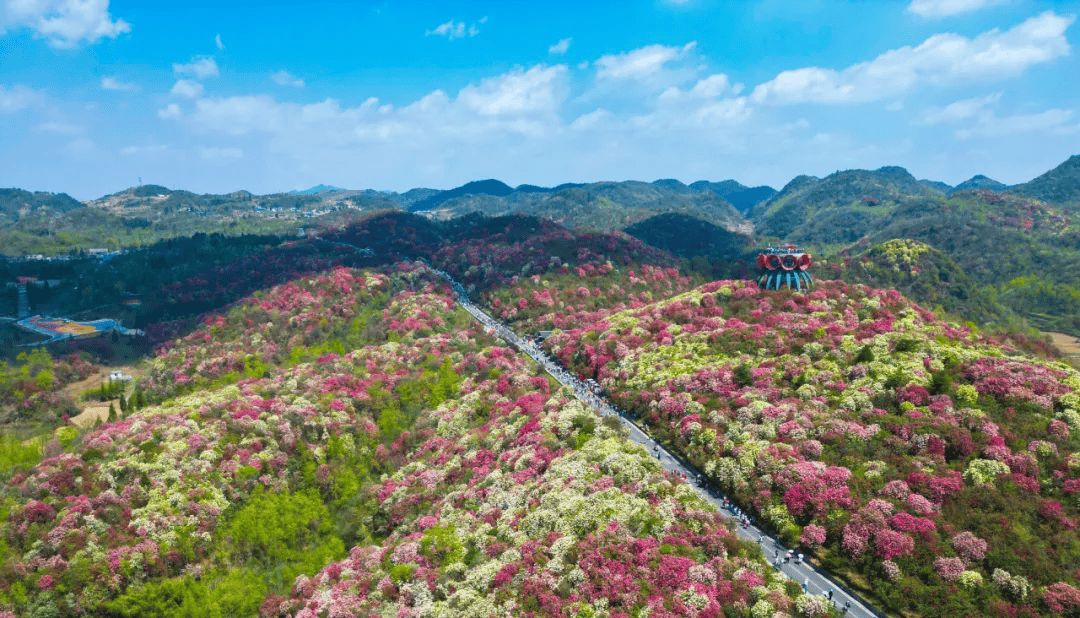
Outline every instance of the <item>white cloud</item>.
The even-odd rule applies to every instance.
[[[282,70],[272,74],[271,79],[276,83],[283,86],[302,87],[305,85],[304,80],[293,75],[288,70]]]
[[[200,155],[203,159],[210,160],[222,160],[239,159],[243,157],[243,153],[240,148],[232,147],[220,148],[216,147],[200,148]]]
[[[589,61],[585,60],[587,61],[583,61],[576,66],[577,69],[582,70],[586,70],[589,66]]]
[[[701,80],[691,89],[690,94],[696,97],[713,98],[718,96],[730,87],[729,81],[726,75],[722,74],[715,74]]]
[[[438,35],[444,35],[448,37],[448,40],[453,40],[456,38],[463,38],[465,35],[465,26],[464,22],[455,22],[452,18],[451,20],[438,26],[433,30],[426,31],[425,36]]]
[[[924,111],[917,124],[934,126],[946,123],[953,123],[979,117],[987,119],[993,116],[991,109],[1003,94],[999,92],[985,97],[960,100],[941,108],[934,108]]]
[[[263,95],[239,96],[224,98],[201,99],[196,102],[192,118],[195,125],[208,132],[240,135],[252,132],[271,132],[284,128],[281,116],[289,104],[279,104],[270,97]]]
[[[133,91],[139,88],[138,84],[127,82],[122,82],[114,77],[109,76],[101,78],[101,88],[105,90]]]
[[[75,135],[83,133],[84,129],[79,126],[67,123],[52,121],[46,122],[38,126],[39,130],[65,135]]]
[[[541,112],[539,113],[555,113],[565,95],[565,88],[561,88],[566,69],[563,64],[550,67],[537,66],[526,71],[518,69],[497,77],[482,80],[478,86],[467,86],[460,91],[458,101],[470,109],[484,116]]]
[[[676,85],[662,92],[657,99],[661,105],[676,105],[696,107],[708,105],[708,101],[728,92],[739,94],[740,89],[733,89],[725,73],[718,73],[700,80],[688,91],[679,90]]]
[[[1064,135],[1075,133],[1080,129],[1080,125],[1067,125],[1068,121],[1074,116],[1073,110],[1051,109],[1037,114],[1023,114],[1000,117],[990,114],[981,118],[979,122],[969,128],[956,130],[954,134],[957,139],[966,140],[977,138],[993,138],[1020,134],[1045,133]]]
[[[588,129],[596,127],[601,123],[613,117],[612,113],[602,108],[599,108],[591,112],[581,115],[570,124],[570,128],[577,130]]]
[[[171,90],[170,94],[181,96],[187,98],[196,98],[202,95],[204,88],[202,84],[193,80],[179,79]]]
[[[632,120],[639,127],[654,130],[691,130],[714,129],[742,125],[752,116],[752,109],[748,106],[746,97],[715,99],[715,95],[703,96],[700,89],[696,94],[693,89],[685,93],[673,88],[664,92],[657,100],[657,106],[652,113],[636,117]]]
[[[895,101],[886,105],[885,108],[886,111],[900,111],[904,109],[904,105],[903,101]]]
[[[564,38],[566,39],[561,39],[558,43],[554,44],[549,47],[549,53],[557,54],[561,55],[566,53],[568,50],[572,41],[572,38]]]
[[[163,108],[158,111],[158,116],[163,119],[166,119],[178,117],[182,115],[179,105],[175,103],[170,103],[167,107]]]
[[[1030,66],[1069,54],[1070,47],[1064,33],[1076,16],[1060,16],[1048,11],[1022,23],[1003,33],[994,28],[971,39],[951,33],[934,35],[916,47],[904,47],[886,52],[871,61],[860,63],[839,71],[815,67],[783,71],[772,80],[756,87],[752,95],[754,102],[778,105],[805,103],[830,104],[868,102],[892,97],[910,90],[921,82],[940,83],[1001,79],[1018,75]]]
[[[122,155],[127,156],[144,155],[162,152],[168,150],[168,146],[164,145],[154,145],[138,146],[133,145],[125,147],[118,152]]]
[[[562,123],[557,112],[567,94],[566,67],[562,65],[548,67],[541,65],[526,70],[521,68],[465,86],[454,100],[438,89],[404,107],[382,105],[373,97],[356,107],[343,107],[333,99],[304,105],[279,102],[266,95],[199,99],[190,117],[191,125],[197,132],[216,135],[268,135],[276,142],[314,144],[311,149],[344,148],[372,142],[390,144],[389,149],[429,148],[436,143],[482,143],[486,140],[499,141],[515,135],[539,138],[557,132]]]
[[[656,74],[661,71],[666,63],[681,58],[690,50],[697,45],[695,41],[680,47],[671,47],[658,44],[651,45],[621,54],[603,56],[594,63],[599,66],[597,77],[602,79],[617,80],[633,79],[638,80],[645,79]]]
[[[225,47],[222,41],[222,39],[220,34],[216,34],[215,39],[215,44],[218,50],[224,51]]]
[[[201,79],[212,77],[217,77],[220,75],[218,67],[213,57],[194,57],[192,61],[186,64],[173,63],[173,69],[175,73],[191,76]]]
[[[954,137],[960,140],[967,140],[979,138],[993,138],[1012,135],[1035,134],[1068,134],[1077,131],[1078,126],[1067,124],[1074,115],[1074,110],[1058,109],[1050,109],[1040,113],[999,116],[993,111],[1004,93],[998,92],[987,96],[965,99],[954,102],[942,108],[932,108],[925,110],[913,124],[928,126],[967,124],[954,130]]]
[[[58,48],[72,48],[82,41],[95,43],[103,38],[114,38],[131,30],[131,25],[122,19],[113,19],[109,12],[109,0],[7,0],[0,14],[0,34],[8,26],[25,27],[35,31],[37,35],[44,37],[51,46]]]
[[[907,7],[907,11],[929,18],[944,17],[979,9],[1001,3],[1005,0],[912,0],[911,4]]]
[[[8,113],[18,111],[32,106],[42,101],[44,97],[41,92],[26,87],[21,85],[16,85],[10,88],[0,84],[0,113]]]

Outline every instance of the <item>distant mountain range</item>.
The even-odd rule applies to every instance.
[[[749,213],[757,233],[797,242],[844,243],[852,242],[876,227],[883,216],[902,201],[914,197],[933,197],[942,195],[941,191],[928,187],[917,180],[904,168],[892,166],[872,171],[864,170],[841,170],[822,179],[810,176],[799,176],[786,185],[781,191],[767,200],[754,206]]]
[[[853,242],[863,236],[880,230],[894,221],[893,213],[904,204],[957,197],[971,191],[986,190],[1030,198],[1065,206],[1080,205],[1080,156],[1074,156],[1052,170],[1027,183],[1008,186],[980,174],[954,187],[934,181],[917,180],[902,167],[884,167],[877,170],[841,170],[822,179],[810,176],[797,176],[778,193],[752,207],[748,213],[757,234],[800,243],[812,242],[824,245]]]
[[[158,185],[144,185],[80,203],[65,194],[0,189],[0,237],[5,252],[50,251],[49,236],[68,233],[64,251],[88,243],[101,243],[108,228],[146,231],[116,239],[120,246],[138,237],[144,241],[198,231],[277,233],[301,225],[342,222],[359,211],[404,210],[442,221],[473,213],[494,216],[516,213],[549,218],[571,228],[612,231],[624,229],[661,215],[675,214],[698,219],[736,234],[813,244],[819,247],[841,247],[899,222],[895,214],[905,203],[952,199],[973,190],[987,190],[1064,205],[1080,203],[1080,155],[1072,158],[1028,183],[1008,187],[981,174],[956,186],[932,180],[917,180],[902,167],[839,171],[824,178],[797,176],[779,191],[767,186],[748,187],[734,180],[714,181],[700,180],[687,185],[678,180],[566,183],[551,187],[524,184],[514,187],[495,179],[477,180],[449,190],[415,188],[405,192],[348,189],[322,184],[304,190],[259,196],[243,190],[221,195],[174,190]],[[675,219],[659,219],[668,230]],[[14,243],[5,233],[21,234]],[[87,229],[100,230],[94,235],[84,234]],[[709,236],[703,232],[695,232],[695,238]]]
[[[423,204],[436,204],[433,208],[421,210],[416,203],[412,209],[434,219],[445,220],[472,213],[494,216],[515,213],[548,218],[570,228],[607,231],[617,230],[660,214],[677,213],[692,216],[732,231],[750,232],[750,226],[742,214],[729,202],[709,189],[696,191],[678,181],[662,180],[651,183],[634,181],[567,184],[548,189],[529,186],[527,190],[515,189],[507,193],[508,186],[492,181],[485,181],[487,187],[494,189],[492,193],[480,193],[457,190],[433,196]]]

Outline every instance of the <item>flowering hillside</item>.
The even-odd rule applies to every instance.
[[[765,292],[746,282],[718,281],[657,303],[611,315],[584,327],[555,333],[546,343],[567,366],[596,378],[623,407],[636,411],[654,434],[685,455],[787,539],[814,551],[827,567],[849,572],[851,582],[871,590],[883,606],[924,616],[1074,614],[1080,610],[1080,546],[1078,496],[1080,492],[1080,373],[1061,363],[1026,357],[1007,345],[937,319],[896,292],[823,281],[813,293]]]
[[[515,278],[555,272],[566,272],[577,267],[598,268],[607,263],[625,267],[635,264],[670,267],[677,264],[677,258],[623,233],[573,232],[552,221],[524,215],[510,215],[490,218],[472,215],[446,222],[433,222],[416,215],[394,212],[367,217],[341,228],[324,230],[321,237],[334,241],[372,249],[376,255],[396,255],[425,258],[457,279],[472,293],[512,282]]]
[[[662,268],[645,265],[617,268],[608,261],[598,265],[589,263],[561,272],[512,279],[504,285],[484,293],[481,298],[495,316],[514,325],[517,330],[524,332],[539,330],[567,329],[592,323],[607,315],[631,308],[638,308],[655,301],[689,291],[695,282],[692,278],[683,275],[674,267]]]
[[[524,277],[552,272],[566,272],[578,268],[594,270],[606,266],[609,271],[614,267],[630,267],[636,263],[670,268],[678,263],[674,257],[623,233],[572,232],[551,221],[516,215],[483,221],[449,244],[431,255],[432,263],[447,271],[468,288],[483,290],[511,282],[515,277]]]
[[[188,336],[161,350],[143,386],[157,404],[84,433],[60,453],[16,475],[0,492],[0,615],[218,616],[222,615],[539,616],[756,616],[825,615],[825,603],[768,569],[755,545],[741,542],[687,485],[665,475],[643,449],[625,440],[619,424],[600,423],[526,358],[497,344],[424,272],[409,268],[384,273],[340,268],[266,290],[205,321]]]
[[[855,257],[848,256],[852,249],[844,249],[838,258],[818,266],[832,277],[854,283],[861,283],[877,288],[894,289],[927,307],[939,307],[950,314],[981,324],[992,322],[1001,327],[1016,319],[982,290],[972,277],[941,251],[921,242],[905,239],[892,239],[868,248],[863,254]]]
[[[76,353],[53,358],[44,348],[34,348],[19,353],[14,366],[0,359],[0,422],[33,420],[51,422],[58,420],[60,415],[77,411],[77,407],[71,398],[62,394],[61,390],[65,385],[87,378],[100,368]]]

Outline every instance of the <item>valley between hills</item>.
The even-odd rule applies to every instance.
[[[110,318],[136,330],[36,345],[41,336],[4,324],[0,370],[0,616],[588,616],[613,618],[855,616],[1079,616],[1080,599],[1080,376],[1068,338],[1080,334],[1080,180],[1080,155],[1044,175],[1011,188],[980,176],[958,187],[911,177],[903,168],[841,171],[822,179],[800,176],[778,191],[729,181],[586,183],[547,188],[482,181],[448,191],[378,192],[321,187],[293,194],[202,196],[148,184],[83,204],[61,195],[2,190],[6,309],[80,320]],[[761,290],[755,258],[764,247],[791,244],[813,254],[811,290]],[[792,579],[797,570],[763,549],[790,547],[830,579]],[[769,538],[755,538],[715,504],[725,496]],[[479,321],[467,300],[499,323]]]

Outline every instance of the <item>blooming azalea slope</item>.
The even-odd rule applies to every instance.
[[[26,615],[205,615],[214,610],[238,615],[549,616],[718,616],[739,607],[755,616],[824,615],[824,604],[768,569],[755,546],[741,542],[688,486],[663,474],[657,462],[623,438],[619,425],[600,423],[524,357],[499,345],[447,296],[448,289],[423,271],[404,266],[393,273],[339,269],[270,289],[236,305],[160,352],[143,387],[157,404],[86,433],[65,452],[20,473],[2,490],[0,608]]]
[[[826,566],[861,572],[882,604],[930,617],[1005,612],[1008,616],[1080,610],[1079,572],[1080,472],[1080,373],[1061,363],[1027,357],[1007,345],[941,321],[895,292],[825,281],[813,293],[765,292],[746,282],[717,281],[663,301],[609,315],[587,325],[555,333],[546,343],[563,364],[596,379],[625,408],[636,411],[654,434],[681,452],[790,541],[816,550]]]
[[[680,274],[675,267],[659,268],[647,264],[625,268],[615,268],[610,262],[598,265],[586,264],[565,273],[558,272],[511,280],[504,285],[484,293],[481,298],[493,314],[522,332],[540,330],[567,329],[592,323],[608,315],[631,308],[638,308],[655,301],[688,291],[693,285],[693,278]]]

